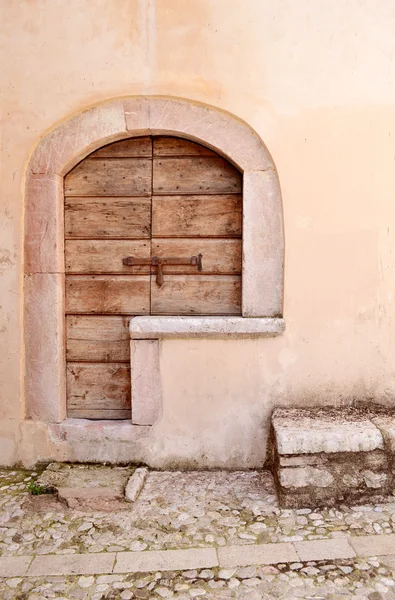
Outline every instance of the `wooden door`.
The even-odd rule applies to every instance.
[[[130,418],[130,363],[128,326],[131,317],[138,315],[235,315],[241,313],[241,175],[231,164],[210,150],[198,144],[172,137],[143,137],[129,139],[106,146],[90,155],[75,167],[65,178],[66,355],[67,361],[67,409],[69,418],[119,419]],[[188,258],[201,254],[202,270],[198,270],[197,265],[163,264],[163,284],[157,285],[157,267],[148,264],[155,257],[166,259]],[[132,257],[146,263],[129,265],[123,264],[124,257]]]

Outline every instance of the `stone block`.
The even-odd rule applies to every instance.
[[[131,375],[132,397],[132,421],[134,425],[152,425],[159,420],[162,410],[162,386],[160,370],[160,349],[158,340],[131,340]]]
[[[354,558],[356,555],[347,538],[339,537],[340,538],[295,542],[293,542],[300,560],[304,562],[309,561],[332,560]]]
[[[126,486],[125,491],[125,497],[126,501],[131,502],[135,502],[141,491],[143,487],[148,474],[148,469],[144,467],[137,469],[129,480]]]
[[[55,576],[66,575],[90,575],[112,573],[115,560],[115,553],[92,553],[90,554],[56,555],[48,555],[36,556],[33,560],[27,572],[27,576],[47,576],[51,575]]]
[[[25,575],[31,562],[33,558],[32,556],[0,556],[0,577],[21,577]]]
[[[117,560],[113,573],[149,572],[154,571],[168,571],[207,568],[218,566],[218,560],[216,552],[214,548],[193,548],[182,550],[149,551],[141,552],[119,552],[117,555]]]
[[[273,413],[272,421],[278,454],[283,455],[327,453],[360,452],[369,452],[384,448],[383,438],[380,431],[375,424],[367,419],[357,419],[347,418],[339,411],[337,417],[331,413],[326,416],[322,414],[316,415],[313,410],[309,415],[308,411],[286,410],[279,409]]]
[[[284,468],[280,470],[280,484],[285,488],[298,488],[312,486],[323,488],[330,486],[333,483],[334,479],[333,475],[326,469],[311,467],[306,467]]]
[[[381,432],[384,438],[388,450],[391,454],[395,455],[395,416],[378,416],[372,418],[372,421],[375,425]]]
[[[395,534],[381,534],[383,535],[367,536],[355,536],[350,538],[350,542],[356,553],[360,556],[374,556],[391,555],[395,554]]]
[[[376,489],[385,487],[388,481],[388,477],[386,473],[375,473],[369,470],[361,472],[365,483],[368,488],[372,488]]]
[[[266,565],[280,563],[294,562],[298,561],[298,556],[292,543],[273,543],[269,544],[220,547],[218,548],[219,566],[224,568],[239,567],[253,565]]]

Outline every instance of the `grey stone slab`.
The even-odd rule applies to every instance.
[[[192,549],[156,551],[134,552],[118,552],[117,559],[114,569],[114,573],[147,572],[161,570],[165,571],[176,570],[182,570],[204,568],[208,568],[218,566],[218,561],[217,554],[214,548],[190,548]]]
[[[14,577],[19,577],[25,575],[30,564],[34,556],[0,556],[0,577],[5,577],[9,578]]]
[[[90,554],[56,555],[48,555],[36,556],[33,560],[26,575],[31,576],[62,575],[88,575],[112,573],[115,560],[115,553],[92,553]]]
[[[236,567],[240,567],[252,565],[267,565],[279,563],[295,562],[299,561],[297,553],[294,547],[291,543],[274,543],[270,544],[252,545],[222,547],[218,547],[219,566],[225,568]]]
[[[326,539],[310,541],[293,542],[300,560],[303,561],[310,561],[331,560],[353,558],[357,555],[349,543],[348,538],[343,537],[332,539]]]
[[[285,328],[285,321],[280,318],[255,318],[233,317],[191,317],[173,316],[169,317],[155,316],[139,316],[130,320],[130,334],[132,339],[156,339],[171,338],[175,339],[194,338],[272,337],[283,334]]]
[[[350,538],[350,542],[356,553],[360,556],[372,556],[391,555],[395,554],[395,534],[381,534],[383,535],[367,536],[355,536]]]
[[[381,432],[384,438],[391,453],[395,455],[395,416],[378,416],[373,418],[372,417],[372,422],[376,425]]]
[[[349,452],[367,452],[384,448],[383,436],[374,423],[366,419],[353,417],[349,415],[345,415],[341,412],[329,411],[326,416],[322,410],[316,413],[294,409],[281,409],[274,412],[272,422],[276,438],[278,454],[283,455],[330,453]]]
[[[38,479],[38,483],[42,486],[48,488],[82,489],[87,488],[104,488],[118,494],[123,497],[124,490],[128,480],[134,472],[134,467],[128,467],[109,466],[99,465],[87,465],[56,463],[51,463]]]

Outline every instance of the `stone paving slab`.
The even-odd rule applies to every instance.
[[[290,543],[281,543],[277,544],[252,545],[248,546],[234,546],[218,548],[219,567],[237,567],[253,565],[269,565],[279,563],[297,562],[299,558],[294,545]]]
[[[213,567],[218,566],[218,559],[216,550],[213,548],[192,548],[194,549],[141,552],[136,552],[118,553],[116,563],[114,569],[114,573],[144,572],[157,571],[167,571],[182,570]]]
[[[354,558],[356,554],[346,537],[338,537],[340,538],[321,540],[296,542],[293,544],[301,561],[311,561],[334,560],[339,559]]]
[[[27,571],[29,566],[33,559],[33,556],[19,556],[17,557],[0,557],[0,577],[19,577],[25,575]]]
[[[390,535],[368,536],[351,537],[350,542],[356,553],[360,556],[371,556],[373,555],[378,556],[395,554],[395,534],[388,534]]]
[[[104,573],[112,573],[115,560],[115,553],[99,553],[95,554],[89,554],[57,555],[50,555],[36,556],[33,560],[27,572],[27,576],[64,575],[88,575]]]

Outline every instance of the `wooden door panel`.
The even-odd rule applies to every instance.
[[[130,369],[128,365],[115,363],[107,364],[87,364],[70,362],[67,366],[67,404],[68,416],[76,418],[130,418],[130,393],[131,388],[130,375]]]
[[[194,158],[153,158],[153,194],[210,194],[241,193],[241,174],[229,163],[220,157],[216,158],[202,156]]]
[[[217,159],[218,154],[199,144],[179,138],[171,137],[161,136],[153,139],[153,154],[155,157],[172,156],[211,156]]]
[[[137,137],[120,141],[103,147],[88,156],[91,158],[122,158],[145,157],[152,157],[152,141],[150,137]]]
[[[161,257],[165,257],[174,258],[183,257],[187,258],[202,253],[202,263],[203,269],[200,274],[241,274],[241,240],[237,239],[209,239],[191,238],[169,239],[158,239],[156,238],[152,240],[152,254]],[[162,270],[166,274],[183,274],[198,275],[197,266],[178,265],[165,265]]]
[[[135,266],[132,268],[123,264],[122,259],[128,256],[135,256],[141,258],[149,258],[151,254],[150,241],[134,240],[65,240],[65,263],[66,273],[97,273],[120,274],[150,274],[150,266]]]
[[[204,196],[153,196],[152,201],[152,237],[240,237],[242,225],[242,204],[240,195]]]
[[[65,238],[149,238],[151,227],[151,198],[117,198],[113,197],[103,198],[90,198],[75,197],[65,199]]]
[[[88,158],[77,165],[65,178],[65,196],[151,196],[151,173],[152,163],[151,159],[139,158],[116,158],[100,159]]]
[[[150,275],[130,276],[76,276],[66,276],[66,312],[70,314],[85,314],[89,313],[100,314],[149,314],[150,306]]]
[[[241,276],[220,276],[166,275],[162,287],[158,286],[155,281],[155,276],[152,276],[151,299],[151,314],[198,315],[241,314]]]
[[[66,318],[66,357],[67,361],[89,362],[130,362],[130,344],[129,323],[131,317],[113,316],[102,316],[68,315]]]

